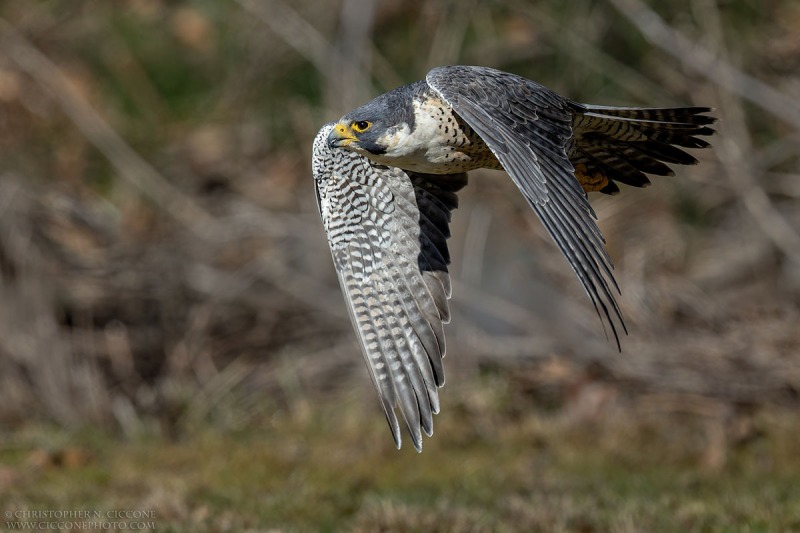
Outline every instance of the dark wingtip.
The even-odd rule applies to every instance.
[[[433,413],[431,409],[431,413],[430,417],[427,416],[421,417],[421,427],[423,431],[426,435],[430,437],[433,432]]]
[[[706,115],[703,113],[711,113],[715,109],[706,107],[700,108],[691,108],[692,112],[692,123],[700,125],[712,124],[718,121],[717,117]]]
[[[423,432],[429,437],[433,434],[433,425],[432,414],[431,417],[423,416],[421,418],[421,427]]]
[[[401,449],[402,443],[402,439],[399,424],[394,414],[393,410],[384,403],[384,411],[385,417],[389,426],[393,439],[397,449]]]
[[[618,353],[622,353],[621,341],[620,334],[609,316],[609,321],[611,324],[612,329],[616,346]],[[620,318],[620,325],[625,336],[629,335],[625,322]]]

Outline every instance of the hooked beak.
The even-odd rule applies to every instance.
[[[341,123],[337,123],[329,134],[327,142],[329,147],[332,148],[345,147],[354,141],[358,141],[350,128]]]

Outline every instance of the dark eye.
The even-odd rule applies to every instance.
[[[365,131],[371,127],[371,123],[368,121],[358,121],[353,123],[352,127],[355,131],[360,133]]]

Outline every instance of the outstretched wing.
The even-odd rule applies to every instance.
[[[647,186],[650,182],[646,174],[667,176],[674,175],[671,164],[694,165],[698,160],[680,148],[702,149],[709,146],[709,142],[699,137],[712,135],[715,131],[709,126],[717,120],[705,114],[712,110],[706,107],[642,108],[628,107],[614,107],[585,104],[575,104],[575,112],[572,118],[573,137],[570,141],[567,150],[570,160],[575,166],[575,175],[586,191],[599,191],[610,195],[620,190],[615,182],[638,187]]]
[[[484,67],[450,66],[434,68],[427,75],[426,82],[485,142],[520,189],[578,276],[602,320],[610,326],[618,348],[620,344],[617,323],[627,332],[610,285],[619,290],[612,273],[613,265],[604,247],[604,239],[595,222],[596,217],[580,184],[574,175],[574,169],[566,153],[566,146],[572,134],[570,102],[552,91],[530,80],[511,74]]]
[[[327,124],[317,135],[313,148],[313,171],[318,204],[342,290],[369,370],[379,395],[396,444],[401,445],[400,427],[393,408],[399,407],[417,450],[422,449],[422,432],[432,435],[432,415],[439,411],[438,388],[444,384],[442,361],[445,351],[443,324],[449,321],[448,300],[451,290],[447,266],[449,259],[447,244],[451,212],[458,205],[455,193],[467,183],[466,175],[431,176],[406,172],[396,168],[377,166],[362,156],[346,150],[331,150],[325,143],[333,124]]]

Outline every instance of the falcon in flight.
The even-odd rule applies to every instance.
[[[483,67],[447,66],[432,69],[423,80],[387,92],[321,129],[313,143],[313,172],[318,205],[348,310],[397,447],[401,446],[401,431],[395,411],[398,407],[418,452],[422,450],[422,432],[432,436],[432,415],[439,412],[438,388],[444,385],[442,359],[446,353],[443,325],[449,321],[448,299],[451,295],[447,241],[452,210],[457,207],[457,192],[467,184],[466,172],[478,168],[503,169],[510,175],[577,275],[604,324],[608,325],[619,348],[619,334],[627,331],[613,291],[620,291],[586,192],[616,193],[619,183],[640,187],[650,183],[646,174],[674,175],[668,164],[694,164],[698,161],[681,148],[706,148],[709,143],[699,137],[711,135],[709,107],[660,108],[609,107],[576,103],[521,76]]]

